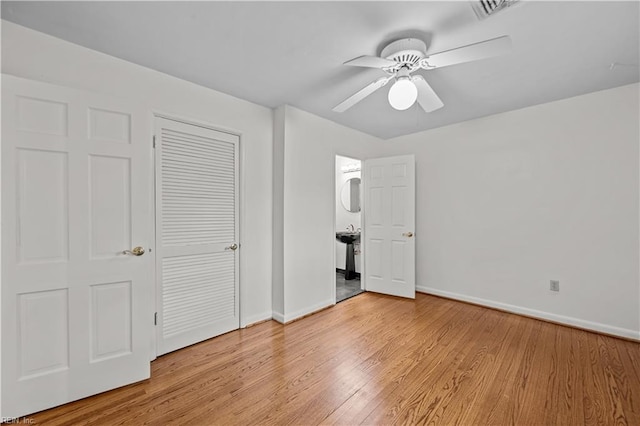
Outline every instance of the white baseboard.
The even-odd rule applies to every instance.
[[[241,328],[245,328],[254,324],[269,320],[273,318],[273,315],[272,311],[268,311],[260,314],[249,316],[251,317],[243,318],[241,325]]]
[[[471,303],[522,315],[593,331],[635,340],[640,340],[640,331],[622,328],[566,316],[559,315],[551,313],[518,306],[451,292],[423,286],[416,286],[416,291],[442,297]]]
[[[300,318],[326,308],[334,305],[334,300],[328,300],[297,311],[289,314],[284,314],[273,311],[272,318],[276,321],[284,324]]]
[[[274,311],[272,313],[272,319],[278,322],[283,324],[285,323],[285,319],[284,314]]]

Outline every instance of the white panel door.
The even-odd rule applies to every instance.
[[[155,126],[156,148],[156,222],[158,297],[157,353],[160,355],[239,328],[238,229],[238,158],[239,136],[199,126],[158,117]]]
[[[365,188],[364,207],[364,244],[363,248],[365,281],[365,290],[410,298],[415,298],[415,160],[413,155],[372,159],[364,161],[364,184]]]
[[[150,255],[134,256],[122,253],[136,245],[148,247],[153,237],[151,206],[152,152],[149,136],[149,119],[143,110],[123,100],[3,75],[2,84],[2,417],[17,417],[148,378],[152,327],[153,288],[152,283],[153,263]]]

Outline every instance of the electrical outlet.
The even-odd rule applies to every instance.
[[[552,291],[559,292],[559,281],[557,280],[550,280],[550,290]]]

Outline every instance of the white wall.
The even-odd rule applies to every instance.
[[[335,217],[335,231],[342,231],[350,229],[352,224],[355,229],[361,228],[361,212],[349,212],[343,205],[341,199],[342,189],[344,185],[349,179],[356,178],[361,178],[361,171],[343,172],[341,167],[351,164],[360,163],[360,160],[340,156],[336,156],[336,165],[335,180],[336,184],[335,201],[336,208]],[[336,254],[336,268],[344,270],[346,263],[346,244],[336,240],[335,244]],[[355,272],[361,272],[361,255],[357,253],[354,257],[355,263]]]
[[[386,144],[388,154],[415,153],[417,166],[417,222],[416,226],[417,280],[419,290],[475,302],[628,337],[640,338],[639,241],[639,85],[635,84],[488,117],[390,140]],[[560,280],[560,293],[549,291],[550,279]]]
[[[335,260],[334,256],[335,238],[335,155],[364,159],[377,156],[383,143],[378,139],[289,106],[284,106],[284,139],[283,228],[283,270],[284,312],[274,312],[274,318],[286,322],[335,303]]]
[[[272,187],[272,111],[268,109],[149,69],[3,21],[2,26],[2,72],[25,78],[97,92],[145,103],[151,111],[161,112],[210,124],[223,130],[241,134],[241,159],[240,244],[241,320],[244,325],[271,317]]]

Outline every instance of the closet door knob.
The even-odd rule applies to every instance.
[[[409,238],[413,237],[414,234],[413,233],[409,231],[410,232],[406,232],[402,234],[404,236]]]
[[[233,244],[225,248],[225,250],[230,250],[234,251],[237,250],[238,246],[236,243],[233,243]]]

